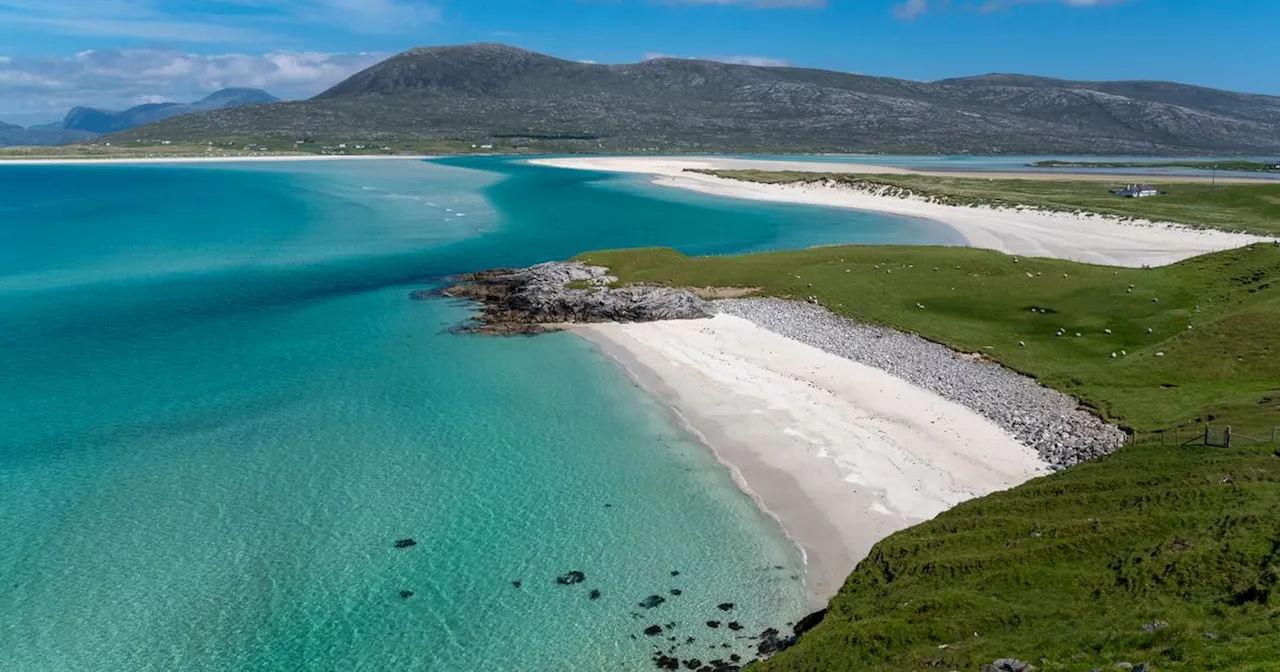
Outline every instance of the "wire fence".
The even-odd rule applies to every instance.
[[[1280,427],[1274,427],[1267,431],[1254,431],[1249,434],[1240,433],[1229,426],[1220,426],[1206,425],[1200,428],[1184,428],[1155,432],[1135,432],[1130,434],[1129,444],[1156,444],[1166,446],[1200,446],[1223,447],[1250,445],[1280,445]]]

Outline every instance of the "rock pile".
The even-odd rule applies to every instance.
[[[554,329],[556,324],[594,322],[630,322],[710,317],[710,313],[703,301],[689,291],[662,287],[645,286],[609,287],[618,279],[608,274],[608,269],[576,262],[550,262],[523,269],[503,269],[486,271],[460,276],[459,283],[442,290],[446,296],[475,300],[482,304],[481,314],[463,330],[500,334],[531,334]],[[414,298],[425,298],[430,294],[417,292]]]
[[[1042,386],[1038,382],[999,365],[963,355],[920,337],[880,327],[853,323],[818,306],[775,299],[726,299],[712,303],[714,311],[745,318],[770,331],[889,373],[974,410],[1006,429],[1019,441],[1037,451],[1052,467],[1063,468],[1110,453],[1124,444],[1127,435],[1081,407],[1074,398]]]

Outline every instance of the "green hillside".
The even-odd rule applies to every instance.
[[[1231,424],[1239,435],[1267,439],[1280,422],[1280,245],[1262,244],[1153,269],[1120,269],[961,248],[839,247],[727,257],[692,258],[661,249],[592,252],[580,258],[610,267],[622,281],[705,287],[756,287],[764,295],[816,299],[836,313],[921,334],[964,351],[978,352],[1078,397],[1114,421],[1139,430],[1138,442],[1113,455],[966,504],[880,542],[850,576],[823,621],[789,650],[749,668],[754,671],[974,670],[1003,657],[1030,662],[1040,670],[1110,670],[1122,662],[1152,670],[1276,670],[1280,668],[1280,462],[1276,446],[1239,439],[1231,449],[1175,444],[1189,441],[1204,423]]]

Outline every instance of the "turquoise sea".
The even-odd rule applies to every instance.
[[[146,166],[0,166],[0,669],[6,672],[195,670],[647,670],[656,643],[704,661],[750,651],[751,642],[705,626],[705,620],[739,620],[750,634],[794,620],[805,612],[801,559],[773,521],[755,508],[702,446],[590,345],[567,334],[508,339],[449,334],[470,309],[445,300],[410,302],[407,293],[462,271],[543,261],[610,246],[669,245],[689,253],[712,254],[846,242],[961,243],[958,234],[936,223],[845,211],[733,201],[650,186],[643,179],[533,167],[506,158],[390,161]],[[586,574],[580,585],[559,586],[555,578],[575,569]],[[657,639],[641,634],[654,623],[669,631]],[[658,608],[638,606],[650,594],[666,598]]]

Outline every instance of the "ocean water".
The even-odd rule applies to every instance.
[[[960,243],[956,233],[936,223],[843,211],[738,202],[654,187],[633,178],[541,168],[503,159],[397,161],[157,166],[0,166],[0,671],[279,670],[645,670],[657,640],[642,635],[645,626],[676,624],[660,643],[703,661],[749,651],[750,643],[702,626],[705,619],[738,620],[751,632],[793,621],[806,610],[799,553],[661,404],[645,395],[590,345],[568,334],[506,339],[448,334],[470,309],[446,300],[410,301],[406,294],[461,271],[561,258],[589,249],[660,244],[703,255],[842,242]],[[559,586],[555,579],[574,569],[587,576],[579,585]],[[654,593],[667,601],[651,610],[637,604]]]

